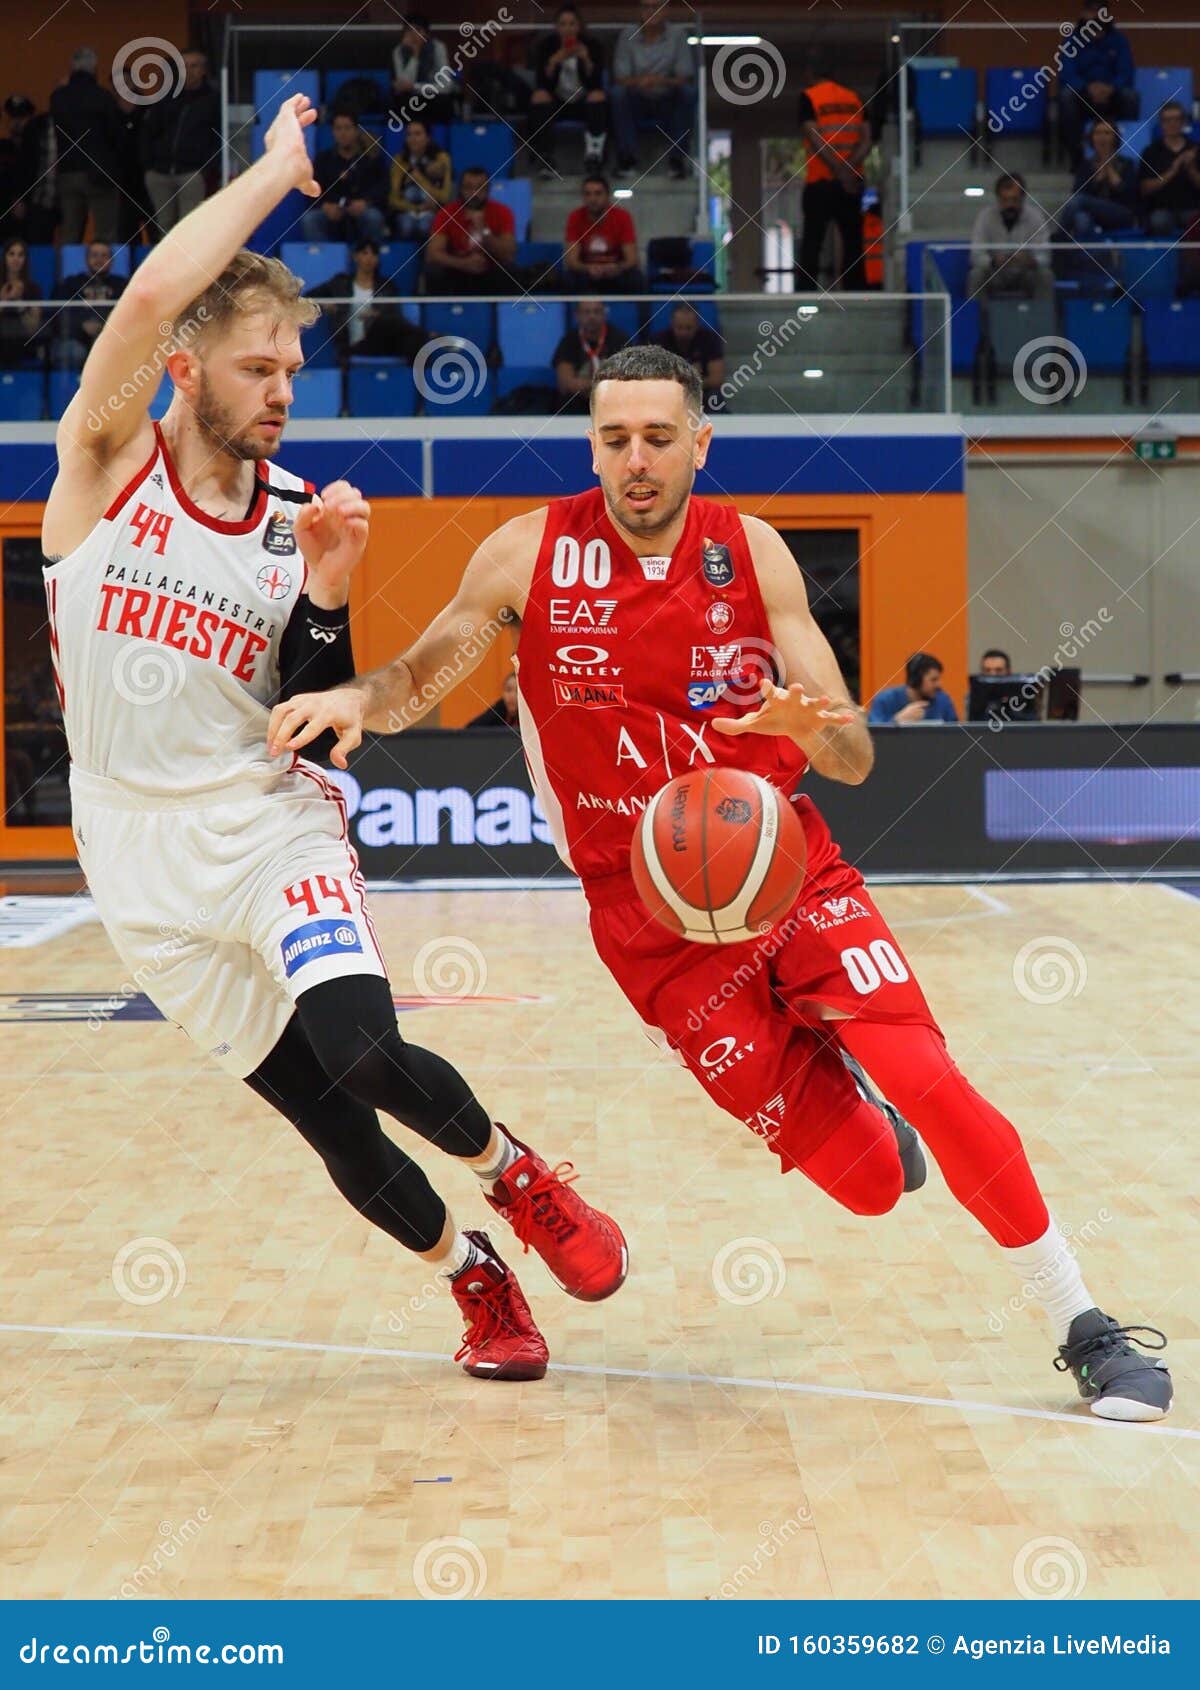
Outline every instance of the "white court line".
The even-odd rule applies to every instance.
[[[580,1364],[550,1363],[550,1372],[602,1378],[624,1378],[695,1385],[705,1385],[953,1410],[963,1414],[988,1413],[1109,1430],[1120,1429],[1200,1441],[1200,1428],[1175,1428],[1157,1423],[1130,1423],[1107,1421],[1093,1415],[1017,1407],[1012,1405],[735,1376],[708,1375]],[[255,1338],[201,1333],[92,1328],[0,1322],[0,1332],[132,1341],[140,1339],[379,1358],[387,1360],[451,1362],[453,1358],[443,1353],[272,1338]]]
[[[984,905],[987,910],[997,915],[1008,915],[1012,913],[1011,906],[982,886],[975,884],[965,884],[964,890]]]

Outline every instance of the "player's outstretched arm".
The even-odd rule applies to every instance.
[[[784,685],[763,681],[763,704],[757,712],[737,718],[716,718],[713,727],[728,734],[769,733],[790,736],[805,750],[814,769],[824,777],[855,785],[864,781],[873,764],[873,746],[862,709],[852,703],[832,649],[812,616],[801,572],[780,534],[762,519],[743,518]]]
[[[75,452],[103,461],[149,428],[148,412],[176,332],[187,328],[180,320],[187,308],[214,281],[264,218],[294,187],[311,195],[318,192],[302,131],[316,120],[317,112],[306,96],[295,96],[282,106],[267,134],[264,155],[237,178],[182,219],[150,253],[112,309],[85,362],[79,388],[60,420],[56,438],[60,459]]]
[[[300,694],[273,709],[268,728],[269,755],[300,750],[330,729],[338,736],[331,757],[336,766],[345,768],[348,754],[359,745],[364,731],[383,734],[399,732],[421,721],[478,666],[500,634],[519,625],[547,514],[543,508],[507,522],[478,547],[464,573],[458,592],[409,650],[386,665],[329,692]]]

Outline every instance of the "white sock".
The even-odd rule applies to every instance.
[[[1022,1283],[1022,1294],[1025,1300],[1036,1300],[1043,1306],[1059,1344],[1066,1342],[1070,1326],[1075,1316],[1096,1306],[1083,1281],[1079,1266],[1069,1244],[1052,1218],[1044,1236],[1028,1245],[1002,1249]]]
[[[448,1279],[455,1278],[468,1267],[484,1259],[483,1254],[464,1232],[456,1231],[449,1253],[438,1266],[438,1273]]]
[[[495,1130],[499,1138],[499,1147],[497,1155],[487,1166],[475,1165],[473,1171],[487,1192],[492,1194],[498,1181],[512,1164],[519,1158],[522,1152],[511,1140],[500,1126],[496,1125]]]

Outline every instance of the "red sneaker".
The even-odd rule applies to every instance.
[[[620,1227],[607,1215],[590,1206],[573,1188],[573,1164],[565,1162],[552,1169],[534,1152],[513,1137],[521,1154],[496,1183],[495,1194],[486,1196],[490,1205],[509,1222],[526,1252],[532,1246],[543,1259],[556,1283],[567,1293],[581,1300],[600,1301],[613,1294],[624,1282],[628,1269],[628,1249]]]
[[[513,1273],[499,1258],[486,1235],[474,1230],[465,1234],[487,1258],[464,1269],[450,1281],[453,1295],[468,1324],[455,1360],[462,1360],[464,1372],[476,1377],[509,1380],[537,1380],[545,1376],[549,1357],[548,1348]]]

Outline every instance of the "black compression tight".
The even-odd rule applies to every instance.
[[[246,1083],[290,1121],[322,1157],[336,1186],[360,1213],[411,1250],[425,1252],[435,1248],[445,1227],[446,1209],[420,1168],[383,1133],[375,1110],[384,1110],[451,1155],[474,1158],[487,1147],[492,1122],[455,1068],[436,1055],[401,1039],[387,982],[372,976],[353,976],[315,986],[298,998],[297,1011],[273,1050]]]

